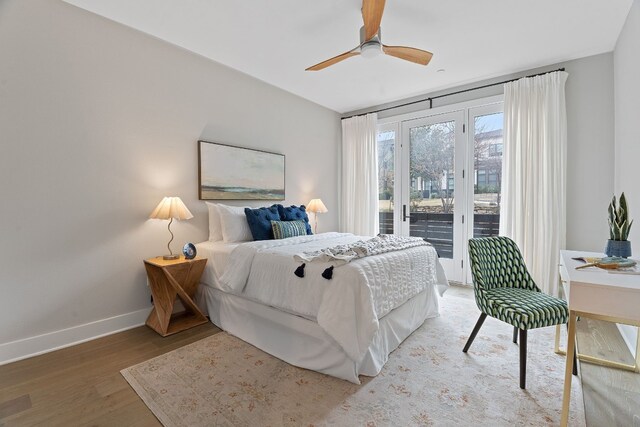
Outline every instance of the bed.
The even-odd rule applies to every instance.
[[[432,246],[421,246],[358,259],[334,268],[330,281],[322,276],[327,263],[308,263],[304,269],[304,278],[293,273],[300,264],[293,259],[296,254],[353,242],[365,238],[346,233],[324,233],[284,239],[238,243],[204,242],[196,245],[199,256],[207,258],[208,262],[196,297],[197,303],[215,325],[235,336],[293,365],[313,370],[357,383],[359,375],[374,376],[378,374],[395,348],[427,319],[439,315],[438,294],[442,295],[449,285]]]

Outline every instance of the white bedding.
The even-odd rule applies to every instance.
[[[335,268],[331,280],[324,279],[320,274],[329,264],[321,263],[310,263],[306,265],[304,279],[292,274],[300,264],[294,261],[292,255],[356,241],[363,237],[340,233],[324,233],[319,235],[305,236],[286,239],[250,242],[239,244],[229,251],[221,248],[224,244],[211,244],[208,250],[212,252],[211,264],[205,272],[204,282],[227,291],[316,321],[343,349],[354,362],[362,360],[379,326],[377,320],[430,286],[437,286],[441,294],[448,285],[434,247],[424,246],[363,258]],[[200,254],[207,257],[200,244]]]
[[[360,384],[359,375],[374,376],[380,372],[393,350],[428,318],[437,316],[439,311],[438,296],[435,288],[429,288],[379,320],[379,327],[366,354],[361,361],[353,361],[333,339],[315,322],[209,286],[203,285],[198,288],[196,301],[207,309],[212,323],[231,334],[290,364],[330,375]]]
[[[196,244],[197,255],[208,260],[201,278],[201,282],[217,289],[224,290],[220,283],[220,278],[226,270],[230,254],[240,243],[226,243],[222,241],[207,241]]]

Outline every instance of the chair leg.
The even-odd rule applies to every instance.
[[[526,378],[526,371],[527,349],[527,330],[524,329],[520,329],[520,388],[525,390]]]
[[[518,330],[518,328],[514,326],[513,337],[513,343],[517,344]]]
[[[487,314],[483,313],[482,312],[463,350],[464,353],[466,353],[470,347],[487,316]]]

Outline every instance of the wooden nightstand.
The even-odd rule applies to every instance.
[[[144,261],[154,302],[154,306],[145,324],[163,336],[167,336],[198,325],[206,323],[207,319],[192,300],[205,267],[207,260],[203,258],[195,258],[187,261],[183,256],[176,260],[165,260],[161,257],[152,258]],[[176,298],[180,299],[185,308],[183,312],[172,314]]]

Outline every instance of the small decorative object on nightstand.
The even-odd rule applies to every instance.
[[[173,219],[184,220],[193,218],[192,214],[184,204],[179,197],[164,197],[162,201],[158,205],[150,215],[150,219],[160,219],[165,220],[169,219],[168,230],[171,236],[171,238],[167,246],[170,254],[162,256],[164,260],[175,260],[179,258],[179,255],[174,255],[171,250],[170,245],[173,240],[174,236],[170,229]]]
[[[146,324],[164,337],[198,325],[206,323],[208,320],[192,300],[205,267],[207,260],[202,258],[197,258],[190,260],[180,257],[176,260],[166,260],[161,257],[156,257],[144,261],[154,302],[154,307],[147,319]],[[173,314],[174,304],[178,298],[185,308],[184,312]]]
[[[185,259],[190,260],[195,258],[197,254],[196,246],[192,243],[186,243],[183,248],[182,252],[185,257]]]
[[[329,211],[323,203],[321,199],[312,199],[306,208],[308,212],[314,212],[314,234],[317,234],[317,213],[325,213]]]

